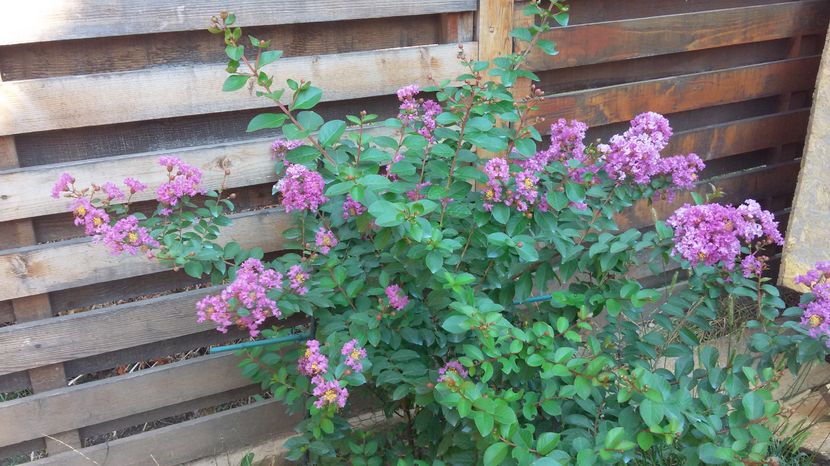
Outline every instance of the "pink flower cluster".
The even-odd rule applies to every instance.
[[[299,140],[288,140],[281,138],[275,140],[272,144],[273,159],[276,160],[282,161],[285,166],[291,165],[285,158],[287,153],[288,152],[300,146],[304,143]]]
[[[74,218],[74,224],[78,226],[84,226],[86,235],[95,235],[103,233],[105,229],[109,226],[110,218],[106,211],[97,207],[93,206],[91,202],[85,197],[81,197],[72,202],[72,207]]]
[[[276,189],[282,196],[282,203],[286,212],[297,211],[315,211],[328,200],[323,194],[325,186],[325,183],[322,177],[318,172],[312,171],[302,165],[297,164],[293,164],[288,166],[284,177],[277,182]]]
[[[361,215],[366,212],[366,208],[359,202],[355,201],[350,194],[347,194],[345,201],[343,205],[343,219],[347,219],[351,217],[356,217]]]
[[[229,285],[217,296],[209,296],[204,298],[197,303],[198,322],[204,322],[210,320],[217,324],[217,330],[223,333],[234,323],[243,327],[247,327],[251,336],[258,336],[259,328],[269,315],[279,318],[282,315],[275,300],[269,297],[268,293],[282,289],[282,275],[272,269],[267,269],[261,261],[257,259],[251,258],[244,261],[237,271],[235,280]],[[241,312],[236,311],[236,306],[240,306],[247,311]],[[235,311],[235,315],[230,314]]]
[[[169,215],[172,211],[172,207],[176,206],[181,198],[188,196],[193,196],[201,194],[205,192],[200,186],[202,176],[202,172],[198,169],[181,161],[178,157],[166,156],[159,159],[159,164],[167,169],[168,173],[168,181],[160,185],[157,189],[157,200],[164,205],[160,213],[163,215]]]
[[[318,340],[307,340],[306,344],[307,348],[304,354],[298,361],[298,371],[302,374],[309,377],[314,377],[326,373],[328,369],[328,358],[324,355],[320,353],[320,344]]]
[[[455,381],[451,376],[451,374],[459,378],[464,379],[468,377],[468,372],[460,362],[454,360],[452,361],[448,361],[443,367],[439,369],[439,378],[436,380],[440,383],[441,382]]]
[[[152,249],[160,247],[160,245],[150,234],[147,228],[139,226],[139,221],[135,216],[130,215],[119,220],[112,226],[107,225],[101,229],[100,234],[97,238],[105,244],[113,254],[127,253],[134,256],[139,250],[145,251],[149,256],[153,256]]]
[[[630,178],[637,184],[648,184],[652,177],[660,173],[660,151],[667,145],[672,132],[668,122],[663,116],[653,112],[648,112],[636,116],[631,122],[630,128],[621,135],[616,135],[611,138],[608,145],[602,145],[598,148],[603,153],[605,170],[611,178],[620,181]]]
[[[346,356],[344,364],[357,372],[361,372],[363,368],[361,361],[366,358],[367,354],[364,348],[357,346],[359,342],[355,339],[352,339],[344,345],[341,351],[342,355]]]
[[[332,231],[322,226],[318,230],[315,235],[316,244],[322,254],[328,254],[332,248],[336,247],[338,243],[337,239]]]
[[[399,110],[399,119],[406,125],[414,125],[418,122],[420,122],[418,133],[427,138],[430,142],[434,142],[434,133],[436,126],[435,117],[442,112],[441,106],[433,100],[419,100],[415,97],[421,92],[417,85],[413,84],[397,90],[397,96],[401,103]]]
[[[75,182],[75,178],[68,173],[62,173],[59,178],[53,186],[51,191],[51,195],[54,199],[58,199],[63,192],[70,192],[74,191],[73,186]]]
[[[810,288],[813,298],[810,302],[803,304],[804,312],[801,319],[801,324],[809,329],[810,336],[819,340],[822,336],[830,336],[830,280],[830,262],[818,262],[815,268],[803,275],[795,277],[795,283],[804,285]],[[826,342],[827,346],[830,347],[830,338]]]
[[[389,305],[393,308],[397,310],[401,310],[405,308],[409,301],[409,299],[402,291],[399,285],[394,284],[386,287],[385,289],[385,293],[389,301]]]
[[[707,265],[721,263],[729,270],[733,269],[737,260],[741,255],[742,246],[755,246],[759,248],[769,244],[783,244],[783,239],[778,229],[778,224],[771,213],[761,209],[755,200],[748,200],[737,208],[728,205],[710,204],[691,206],[687,204],[677,210],[666,222],[674,228],[674,248],[672,254],[677,254],[694,264],[701,262]],[[742,258],[741,262],[745,276],[755,273],[761,268],[758,258],[751,259]]]
[[[288,272],[288,276],[290,283],[290,288],[299,295],[304,295],[309,291],[305,284],[309,278],[309,276],[300,264],[296,264],[291,266]]]

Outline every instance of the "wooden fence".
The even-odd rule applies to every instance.
[[[204,170],[207,186],[217,185],[228,162],[233,170],[228,184],[243,209],[225,236],[272,253],[280,249],[279,231],[286,224],[271,196],[270,138],[243,133],[247,121],[266,101],[240,93],[221,93],[224,55],[220,41],[203,30],[216,4],[209,0],[123,2],[30,0],[3,7],[13,20],[0,29],[0,289],[0,400],[0,441],[0,458],[24,461],[35,451],[36,464],[175,464],[232,449],[289,431],[294,421],[271,401],[246,402],[259,391],[238,373],[233,355],[207,356],[203,348],[243,337],[239,332],[223,335],[195,322],[194,303],[214,288],[196,288],[199,282],[140,258],[110,256],[102,247],[80,237],[63,202],[49,198],[51,183],[66,170],[83,183],[135,176],[153,183],[165,175],[154,162],[160,155],[174,154]],[[785,212],[791,201],[809,113],[811,95],[830,14],[827,0],[628,0],[580,0],[572,3],[571,26],[548,33],[562,52],[557,56],[530,55],[547,96],[537,113],[547,118],[578,118],[592,126],[591,137],[610,135],[640,111],[653,110],[668,115],[677,134],[669,151],[699,153],[709,164],[705,174],[726,192],[728,202],[756,198],[767,208]],[[273,41],[288,57],[271,66],[278,79],[300,76],[326,89],[319,112],[328,118],[362,110],[393,117],[397,106],[393,90],[412,82],[423,84],[460,74],[455,43],[462,43],[468,55],[490,58],[512,50],[509,29],[526,22],[519,3],[508,0],[242,0],[227,3],[252,35]],[[639,205],[622,223],[639,226],[650,221],[651,212]],[[665,214],[674,206],[662,205],[657,210]],[[139,199],[149,205],[150,193]]]

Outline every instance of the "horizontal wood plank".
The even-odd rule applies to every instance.
[[[193,420],[86,448],[80,450],[87,458],[75,452],[62,453],[32,462],[32,466],[58,465],[63,466],[89,466],[89,459],[94,460],[99,466],[174,465],[206,456],[210,456],[257,442],[281,432],[288,432],[300,417],[287,415],[276,400],[266,400]]]
[[[57,0],[35,0],[15,5],[14,20],[0,31],[0,46],[5,45],[50,41],[207,29],[211,17],[217,15],[223,7],[229,7],[238,17],[237,26],[252,26],[335,21],[357,19],[407,16],[476,10],[476,0],[431,0],[411,1],[389,0],[249,0],[225,4],[209,0],[189,0],[185,2],[171,2],[167,0],[121,1],[116,3],[106,0],[88,0],[81,2]]]
[[[814,84],[820,57],[811,56],[708,72],[704,72],[553,95],[544,98],[532,115],[545,118],[549,121],[537,125],[541,130],[549,131],[550,121],[560,118],[578,119],[591,126],[609,124],[628,120],[645,111],[653,111],[665,114],[755,99],[790,92],[811,90]]]
[[[227,74],[221,65],[198,65],[192,66],[168,67],[137,71],[4,82],[0,83],[0,107],[18,109],[14,112],[0,113],[0,135],[4,135],[164,118],[269,107],[269,100],[243,91],[222,93],[221,88]],[[324,90],[323,101],[343,100],[390,94],[402,86],[413,83],[427,85],[432,77],[437,81],[454,78],[465,71],[457,60],[457,45],[447,44],[328,55],[286,58],[266,67],[269,73],[273,73],[278,87],[288,78],[309,80]],[[477,43],[468,41],[464,45],[468,56],[477,56]]]
[[[0,404],[0,445],[10,445],[37,438],[124,417],[202,397],[237,389],[251,384],[250,379],[242,376],[238,365],[240,358],[233,354],[220,354],[201,357],[160,366],[124,375],[39,393]]]
[[[0,328],[0,361],[5,361],[0,368],[0,376],[32,368],[81,358],[207,331],[216,327],[209,322],[200,324],[196,322],[195,304],[201,297],[218,293],[224,287],[218,286],[167,295],[160,297],[48,319],[43,319]],[[279,322],[287,326],[301,324],[302,318],[291,318]]]
[[[823,0],[798,1],[710,11],[686,13],[571,26],[566,28],[556,28],[545,34],[543,38],[555,41],[560,52],[557,56],[546,55],[537,49],[528,56],[528,65],[531,69],[540,71],[667,54],[779,39],[802,34],[819,34],[826,31],[830,12],[830,4]]]
[[[4,300],[26,296],[162,271],[165,267],[140,255],[134,256],[125,255],[113,256],[103,245],[93,243],[88,237],[66,241],[0,251],[0,282],[5,283],[0,289],[0,300]],[[280,232],[287,228],[289,218],[282,214],[282,209],[268,209],[235,215],[233,225],[224,229],[220,241],[237,241],[245,248],[261,247],[266,251],[277,251],[282,243]]]

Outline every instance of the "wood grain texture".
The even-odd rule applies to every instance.
[[[238,18],[236,26],[248,26],[305,23],[430,14],[476,10],[476,0],[422,0],[417,2],[392,0],[248,0],[227,5],[210,0],[190,0],[186,2],[172,2],[164,0],[148,0],[137,2],[126,0],[91,0],[80,2],[57,0],[37,0],[17,5],[14,10],[15,20],[0,32],[0,45],[101,37],[207,29],[211,17],[217,15],[221,9],[230,6]]]
[[[8,250],[0,252],[0,281],[8,285],[0,288],[0,300],[22,297],[129,277],[163,271],[163,266],[142,256],[113,256],[103,247],[86,238]],[[278,233],[288,227],[288,217],[272,209],[234,215],[234,224],[223,231],[220,243],[233,240],[248,248],[260,246],[267,251],[278,250],[283,241]]]
[[[652,111],[665,114],[777,95],[788,91],[812,89],[819,61],[817,57],[805,57],[709,72],[705,72],[561,94],[546,97],[533,114],[550,120],[561,117],[573,118],[584,122],[590,126],[607,124],[629,120],[641,112]],[[539,128],[544,130],[550,123],[540,123]]]
[[[792,2],[661,16],[579,25],[555,29],[545,34],[543,38],[555,41],[561,54],[554,56],[549,56],[537,50],[528,56],[528,67],[534,70],[547,70],[712,48],[755,42],[760,42],[790,37],[799,34],[817,34],[826,31],[830,14],[830,4],[822,0]]]
[[[276,400],[267,400],[132,436],[80,450],[87,456],[102,466],[112,466],[155,465],[170,466],[206,456],[210,456],[257,442],[278,433],[290,431],[293,424],[299,420],[298,416],[288,416]],[[63,466],[89,466],[89,461],[78,454],[70,452],[31,462],[32,466],[58,465]]]
[[[193,399],[243,387],[251,384],[250,379],[242,376],[238,366],[240,358],[232,354],[224,354],[198,357],[127,374],[37,394],[0,404],[0,445],[9,445],[51,434],[116,419]]]
[[[227,74],[220,65],[197,65],[185,67],[167,67],[150,70],[5,82],[0,83],[0,107],[17,108],[17,112],[0,114],[0,136],[4,135],[190,115],[269,107],[269,100],[243,91],[222,93],[221,88]],[[463,67],[456,58],[457,46],[448,44],[307,57],[286,58],[266,67],[278,84],[289,78],[310,80],[325,91],[323,99],[327,101],[352,99],[393,93],[396,89],[411,83],[427,85],[431,76],[437,81],[454,78],[463,72]],[[477,56],[477,43],[464,43],[468,55]]]
[[[508,35],[513,26],[513,0],[481,0],[479,5],[477,26],[479,47],[478,54],[479,60],[490,60],[502,55],[512,53],[513,47],[512,40]]]

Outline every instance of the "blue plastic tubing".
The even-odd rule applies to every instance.
[[[246,342],[229,345],[212,347],[209,351],[210,354],[232,351],[249,348],[274,344],[282,343],[305,340],[312,336],[308,333],[299,333],[280,337]],[[542,295],[529,298],[520,302],[514,302],[515,305],[536,303],[548,301],[553,297],[550,295]]]

